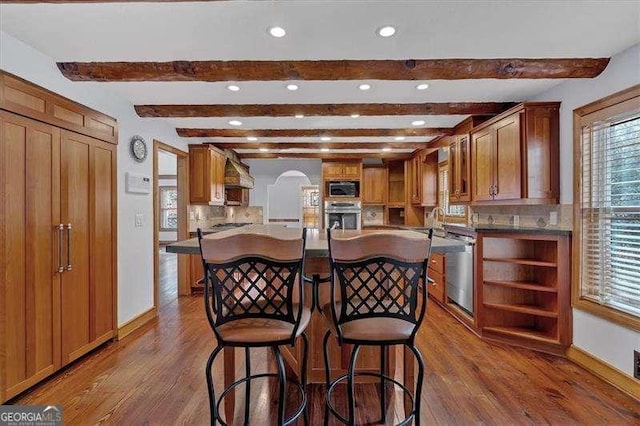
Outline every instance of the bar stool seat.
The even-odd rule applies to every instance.
[[[275,319],[265,318],[245,318],[228,322],[218,327],[218,331],[223,340],[230,343],[246,343],[248,342],[255,343],[285,341],[290,340],[294,330],[295,324]],[[309,324],[311,313],[309,307],[303,306],[300,322],[296,331],[295,337],[299,337]],[[299,308],[298,304],[293,304],[293,310],[297,311]]]
[[[343,339],[347,342],[351,340],[373,341],[380,342],[406,341],[410,338],[416,326],[411,322],[396,318],[370,317],[348,322],[341,325]],[[334,335],[338,335],[337,329],[331,313],[331,302],[322,307],[322,313],[326,320],[326,323],[329,329]],[[339,313],[341,309],[341,302],[336,302],[336,309]]]

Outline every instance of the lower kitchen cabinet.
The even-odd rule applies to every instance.
[[[445,255],[438,253],[432,253],[430,257],[428,272],[429,279],[430,277],[433,282],[429,283],[428,292],[431,297],[437,301],[443,304],[445,303],[445,288],[446,284],[445,273]]]

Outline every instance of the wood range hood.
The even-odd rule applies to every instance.
[[[253,189],[254,185],[254,178],[249,174],[248,167],[236,160],[227,156],[225,167],[225,171],[224,184],[226,189],[231,188]]]

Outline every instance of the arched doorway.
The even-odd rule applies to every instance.
[[[274,224],[281,224],[290,227],[320,227],[320,208],[319,189],[318,185],[313,185],[306,174],[297,170],[287,170],[278,176],[274,183],[267,186],[267,208],[266,215],[267,223]]]

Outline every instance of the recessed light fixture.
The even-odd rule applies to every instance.
[[[258,139],[257,137],[253,136],[248,136],[246,139],[249,141],[257,141]]]
[[[427,83],[421,83],[423,84],[418,84],[416,87],[417,90],[425,90],[430,87],[429,86]]]
[[[304,114],[297,114],[296,113],[295,118],[301,119],[299,118],[304,118]]]
[[[274,26],[269,28],[268,31],[270,35],[276,38],[281,38],[285,36],[286,32],[284,28],[278,26]]]
[[[259,148],[259,151],[262,152],[267,152],[270,150],[267,148]]]
[[[295,91],[298,90],[299,86],[295,84],[288,84],[286,87],[287,89],[291,91]]]
[[[321,148],[320,151],[324,152],[328,152],[331,150],[328,148]]]
[[[411,124],[413,126],[421,126],[425,124],[425,120],[414,120],[416,121],[412,121]]]
[[[391,151],[391,148],[389,147],[385,147],[381,149],[383,150],[381,151],[387,152]]]
[[[323,141],[330,141],[331,139],[331,137],[326,136],[322,136],[320,139]]]
[[[236,85],[229,85],[228,84],[227,89],[231,91],[236,92],[240,90],[240,87]]]
[[[238,120],[231,120],[227,123],[233,126],[241,126],[242,124],[242,122]]]
[[[390,37],[394,35],[396,31],[396,29],[392,26],[390,26],[386,25],[388,26],[383,26],[379,28],[378,27],[377,33],[379,36],[384,37]]]
[[[371,85],[366,83],[363,83],[358,86],[359,89],[365,91],[370,89],[371,87]]]
[[[398,136],[394,137],[394,140],[398,141],[402,141],[405,140],[405,137],[403,136]]]
[[[353,118],[357,118],[360,117],[360,114],[356,113],[355,113],[351,114],[352,119]]]

